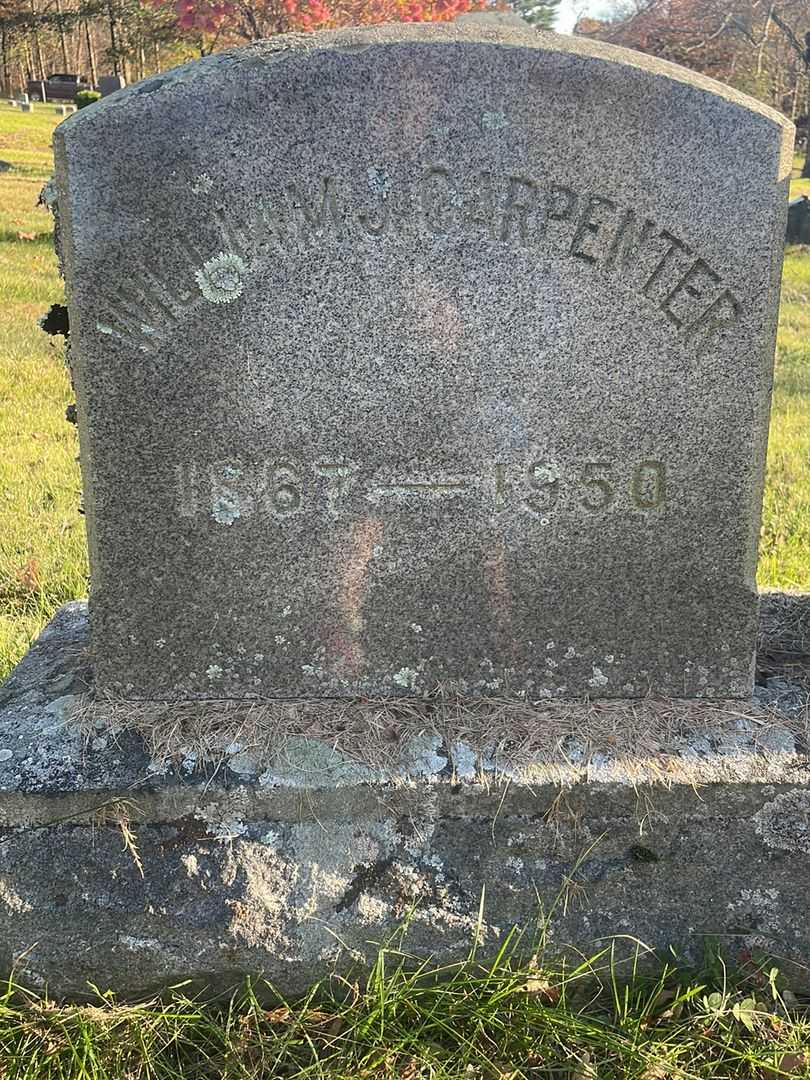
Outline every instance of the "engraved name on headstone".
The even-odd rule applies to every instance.
[[[399,26],[285,37],[198,61],[129,88],[66,121],[56,132],[58,211],[69,306],[92,574],[90,607],[100,687],[135,698],[429,694],[438,686],[468,694],[528,697],[741,696],[750,689],[757,610],[755,571],[791,138],[787,121],[751,99],[666,63],[614,48],[474,19],[443,26]]]

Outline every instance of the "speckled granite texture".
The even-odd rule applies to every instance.
[[[88,982],[132,996],[187,978],[224,989],[248,973],[265,975],[282,992],[295,994],[334,970],[362,978],[376,947],[412,912],[406,950],[450,962],[464,957],[477,931],[483,956],[491,954],[515,923],[531,927],[541,907],[548,917],[547,942],[552,954],[570,947],[590,956],[617,936],[619,955],[636,940],[699,961],[707,938],[720,939],[729,958],[739,949],[776,955],[781,965],[810,962],[810,925],[807,919],[807,870],[810,859],[810,757],[799,718],[807,712],[807,687],[774,672],[773,659],[786,645],[784,636],[763,641],[770,673],[755,703],[735,704],[731,726],[713,733],[695,730],[703,706],[691,701],[667,753],[653,754],[650,732],[632,755],[619,755],[608,745],[587,752],[573,722],[562,768],[502,757],[498,767],[471,768],[459,746],[444,746],[429,737],[415,740],[401,760],[375,774],[318,739],[300,739],[260,773],[240,753],[215,767],[179,756],[176,768],[157,770],[137,735],[95,726],[84,740],[70,714],[92,684],[86,605],[73,603],[62,610],[0,692],[0,968],[14,967],[21,981],[64,995],[86,995]],[[782,598],[779,626],[793,610],[792,628],[810,625],[808,599]],[[128,823],[129,849],[123,842],[120,821]],[[795,634],[790,655],[798,668]]]
[[[783,117],[717,83],[640,54],[474,18],[451,25],[393,26],[281,38],[200,60],[116,93],[59,125],[55,136],[57,207],[68,294],[92,572],[91,609],[100,686],[135,697],[427,694],[439,683],[470,695],[743,697],[750,692],[756,613],[754,574],[792,129]]]

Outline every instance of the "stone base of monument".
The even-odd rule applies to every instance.
[[[807,600],[774,596],[763,605],[763,683],[750,703],[650,702],[530,706],[453,702],[358,705],[369,736],[364,750],[357,715],[333,705],[241,706],[132,707],[92,701],[86,610],[79,602],[63,607],[0,692],[0,960],[24,982],[63,995],[82,995],[89,982],[132,996],[189,977],[223,989],[247,973],[261,973],[284,993],[296,993],[331,971],[359,970],[405,919],[410,923],[402,946],[413,955],[460,960],[475,937],[491,952],[514,925],[545,923],[547,948],[592,954],[615,939],[625,952],[636,940],[698,960],[708,940],[718,942],[729,957],[744,949],[810,964],[810,922],[806,916],[810,842],[810,758],[804,737],[807,699],[801,654],[810,620]]]

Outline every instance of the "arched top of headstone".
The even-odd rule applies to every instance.
[[[783,114],[723,83],[658,57],[588,38],[535,30],[517,15],[493,12],[463,14],[452,22],[388,24],[311,33],[290,33],[206,57],[144,80],[116,94],[113,101],[105,100],[90,110],[80,110],[62,130],[63,136],[100,121],[105,113],[133,103],[139,96],[174,91],[181,87],[202,85],[201,80],[248,78],[259,68],[265,78],[284,80],[283,70],[268,71],[267,64],[276,66],[327,63],[329,54],[354,55],[367,51],[380,56],[401,49],[454,47],[469,50],[487,64],[479,50],[489,49],[497,51],[532,50],[537,64],[546,55],[569,61],[566,67],[552,68],[555,77],[597,83],[604,77],[603,66],[626,68],[643,76],[670,81],[697,94],[708,94],[763,118],[765,122],[790,133],[794,127]],[[535,70],[526,88],[528,94],[542,87],[542,76]],[[487,68],[482,68],[482,77],[490,74]],[[312,77],[322,77],[319,68]]]

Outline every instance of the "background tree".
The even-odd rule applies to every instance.
[[[514,0],[513,6],[516,13],[537,29],[553,29],[556,19],[560,0]]]
[[[395,21],[408,22],[449,20],[460,14],[493,5],[491,0],[154,0],[162,9],[173,8],[178,26],[202,53],[239,41],[259,40],[279,33]],[[559,0],[544,0],[555,4]]]
[[[130,82],[192,57],[243,42],[272,36],[278,33],[394,21],[412,22],[449,20],[464,13],[489,7],[519,11],[528,21],[541,26],[549,25],[559,0],[0,0],[0,43],[3,91],[7,95],[25,89],[28,79],[43,79],[56,70],[84,73],[95,84],[101,74],[116,73]]]
[[[186,40],[172,11],[162,11],[146,0],[0,0],[0,40],[2,92],[7,95],[24,90],[29,79],[43,79],[53,72],[67,71],[86,75],[95,85],[99,75],[114,72],[132,81],[168,65],[172,65],[193,54],[193,48]]]
[[[579,19],[574,33],[605,40],[665,58],[706,74],[754,96],[788,115],[799,127],[800,137],[806,147],[808,115],[810,111],[810,0],[635,0],[635,4],[616,4],[608,19]],[[810,163],[806,160],[802,175],[810,175]]]

